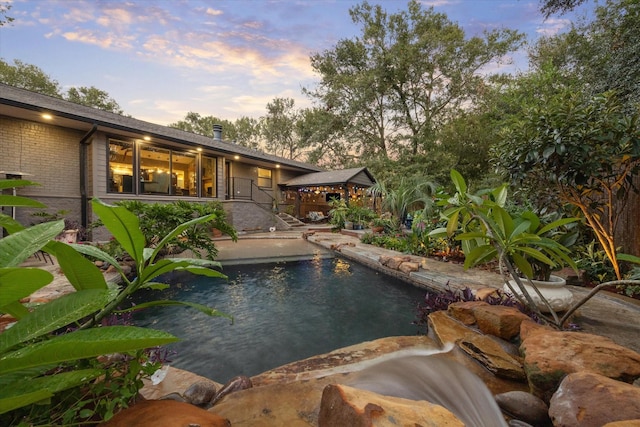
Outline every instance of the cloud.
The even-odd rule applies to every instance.
[[[62,34],[62,37],[69,41],[78,42],[95,45],[105,49],[114,49],[127,50],[133,48],[133,42],[135,38],[130,36],[126,37],[115,35],[111,33],[101,33],[90,30],[80,30],[73,32],[66,32]]]
[[[567,19],[551,18],[544,21],[541,26],[536,29],[536,33],[540,34],[544,36],[552,36],[557,34],[561,32],[565,29],[571,26],[571,20]]]

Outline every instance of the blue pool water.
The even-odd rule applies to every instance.
[[[134,315],[134,324],[168,331],[183,340],[168,347],[176,352],[172,357],[172,366],[187,370],[223,383],[237,375],[252,376],[291,362],[362,342],[388,336],[417,334],[420,330],[414,325],[416,304],[423,298],[425,291],[361,265],[338,258],[305,261],[271,264],[228,266],[222,271],[229,277],[228,281],[185,274],[173,274],[164,280],[172,285],[164,291],[140,292],[136,300],[167,299],[198,302],[234,316],[234,325],[226,318],[211,318],[193,309],[182,307],[159,307],[142,311]]]

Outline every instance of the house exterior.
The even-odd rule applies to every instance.
[[[284,185],[303,176],[325,171],[316,166],[267,154],[223,140],[221,126],[214,127],[214,138],[199,135],[76,104],[52,97],[0,84],[0,178],[22,177],[40,184],[34,187],[19,188],[17,194],[39,200],[48,206],[48,213],[66,211],[65,217],[75,220],[86,226],[94,220],[90,202],[95,197],[109,204],[121,200],[136,200],[161,203],[182,200],[205,202],[213,200],[222,202],[229,220],[238,231],[266,230],[270,227],[285,228],[290,227],[273,213],[289,203]],[[13,211],[16,219],[26,226],[34,222],[34,210],[19,208]]]

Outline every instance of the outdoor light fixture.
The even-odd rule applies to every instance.
[[[44,113],[40,116],[44,119],[47,120],[52,120],[53,118],[52,114]]]
[[[152,139],[148,136],[144,136],[143,138],[145,141],[149,141]]]
[[[234,158],[235,160],[239,160],[240,156],[239,155],[235,155]]]

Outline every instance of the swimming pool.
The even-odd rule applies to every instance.
[[[212,318],[194,310],[181,307],[163,307],[153,308],[134,314],[134,324],[168,331],[183,340],[168,347],[177,353],[172,356],[172,366],[190,371],[222,383],[238,375],[252,376],[285,364],[354,344],[387,336],[418,334],[418,327],[412,323],[415,319],[415,306],[422,300],[425,291],[392,277],[382,274],[356,263],[339,258],[325,259],[318,257],[307,261],[267,264],[228,266],[222,271],[229,277],[228,281],[184,274],[172,274],[166,281],[173,285],[167,290],[141,292],[134,300],[166,299],[199,302],[234,316],[234,324],[223,318]]]

